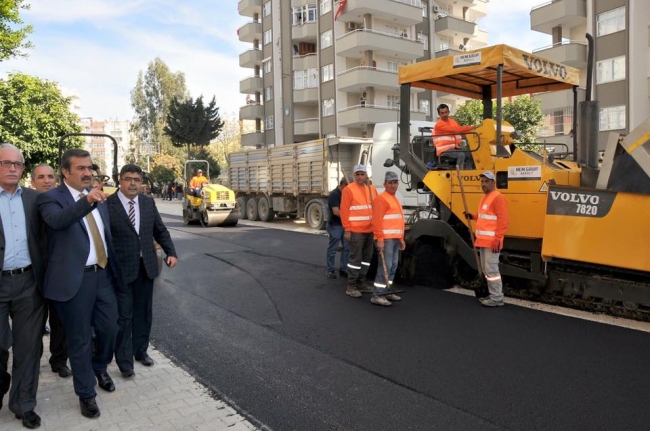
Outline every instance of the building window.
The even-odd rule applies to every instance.
[[[332,31],[331,29],[321,33],[321,49],[324,49],[331,46],[332,44]]]
[[[387,98],[387,106],[394,109],[398,109],[400,105],[399,100],[400,100],[399,96],[388,95]]]
[[[428,99],[424,99],[419,101],[420,108],[420,112],[425,114],[428,115],[430,114],[430,102]]]
[[[428,2],[424,1],[420,4],[422,5],[422,15],[425,19],[428,15]]]
[[[265,117],[265,130],[270,130],[274,128],[274,116],[272,115],[270,115]]]
[[[327,116],[331,116],[334,115],[335,111],[334,106],[334,99],[327,99],[322,101],[322,115],[323,117]]]
[[[306,71],[307,75],[307,87],[310,88],[316,88],[318,85],[318,69],[316,68],[311,68]]]
[[[624,80],[626,73],[625,56],[618,57],[597,62],[597,70],[596,83],[599,84],[615,81]]]
[[[270,73],[272,69],[272,64],[271,60],[265,60],[267,61],[263,61],[263,71],[266,75],[266,73]]]
[[[267,1],[269,2],[264,3],[263,8],[263,16],[265,17],[270,15],[271,13],[271,1]]]
[[[553,125],[555,135],[563,135],[564,133],[564,111],[562,110],[556,110],[554,111],[553,111],[551,120]]]
[[[292,7],[292,25],[301,25],[305,23],[309,23],[316,22],[317,17],[315,5],[306,5],[298,7]]]
[[[626,125],[625,116],[626,118],[626,109],[625,105],[619,105],[617,106],[605,107],[600,110],[600,119],[599,130],[601,131],[616,130],[625,129]]]
[[[296,90],[300,90],[305,88],[305,82],[304,75],[306,71],[299,70],[301,71],[294,71],[294,78],[293,89]]]
[[[326,82],[331,80],[334,79],[333,64],[329,64],[327,65],[326,65],[321,68],[321,72],[322,82]]]
[[[321,0],[320,3],[320,14],[322,15],[331,11],[332,9],[332,0]]]
[[[428,35],[421,32],[419,32],[417,37],[418,41],[422,43],[424,46],[424,50],[428,50],[429,48],[429,44]]]
[[[391,61],[387,61],[387,70],[391,72],[396,73],[398,72],[399,63],[397,62]]]
[[[625,7],[623,6],[597,15],[596,20],[597,32],[597,36],[602,36],[624,30],[625,28]]]
[[[272,30],[268,30],[263,33],[263,43],[264,45],[268,44],[272,42]]]
[[[267,87],[266,86],[264,93],[264,100],[267,101],[274,99],[273,98],[273,87],[271,86]]]
[[[294,79],[293,90],[299,90],[307,88],[313,88],[317,87],[318,83],[318,69],[314,68],[309,69],[301,71],[294,71]]]

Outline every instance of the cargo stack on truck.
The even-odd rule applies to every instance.
[[[309,227],[316,229],[324,229],[328,212],[327,201],[329,192],[337,186],[344,173],[351,177],[353,166],[359,163],[366,163],[371,146],[372,140],[364,138],[348,138],[334,137],[263,149],[252,149],[228,154],[228,178],[230,188],[235,192],[241,219],[271,221],[276,217],[304,218]]]

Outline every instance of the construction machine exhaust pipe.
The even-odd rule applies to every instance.
[[[599,130],[599,116],[600,110],[599,101],[592,100],[592,78],[594,66],[594,40],[592,35],[586,34],[588,45],[588,57],[586,91],[586,100],[580,103],[579,113],[580,118],[578,130],[578,142],[577,163],[582,167],[581,176],[581,185],[585,187],[595,187],[597,180],[599,168],[598,166]]]

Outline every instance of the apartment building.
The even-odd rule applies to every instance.
[[[240,120],[255,122],[254,132],[242,135],[242,146],[265,147],[297,142],[333,135],[344,136],[371,137],[376,123],[398,120],[400,103],[409,103],[413,120],[431,120],[436,118],[433,107],[438,103],[447,102],[453,107],[462,100],[448,94],[438,94],[414,88],[408,101],[400,100],[397,72],[401,65],[487,46],[487,33],[479,29],[477,21],[487,13],[487,0],[451,0],[447,1],[391,0],[239,0],[238,13],[252,19],[238,29],[239,40],[253,45],[240,55],[240,67],[253,69],[252,76],[240,81],[240,92],[245,95],[246,104],[240,108]]]
[[[581,69],[581,87],[586,87],[587,65],[587,48],[585,34],[590,33],[595,37],[595,69],[593,73],[593,98],[600,102],[600,149],[604,149],[610,132],[626,134],[650,116],[650,75],[648,64],[650,57],[650,2],[635,0],[554,0],[533,8],[530,13],[531,29],[550,35],[549,45],[533,51],[539,55]],[[572,146],[569,134],[572,128],[573,104],[573,93],[569,91],[560,93],[538,95],[545,113],[545,125],[540,138],[549,142],[560,142]],[[579,100],[584,100],[584,89],[578,94]]]
[[[118,170],[124,165],[126,156],[130,145],[130,122],[111,119],[107,120],[97,121],[90,118],[81,118],[82,133],[86,133],[110,135],[117,141],[118,147]],[[114,165],[114,146],[112,140],[103,136],[91,136],[85,138],[85,144],[84,149],[90,152],[93,162],[100,166],[101,172],[112,177]]]

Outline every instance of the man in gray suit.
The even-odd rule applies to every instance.
[[[128,164],[121,169],[118,192],[110,196],[107,201],[110,218],[110,226],[116,253],[126,289],[117,292],[118,310],[119,317],[118,322],[119,331],[117,336],[115,356],[116,362],[124,377],[132,377],[134,373],[134,359],[149,367],[154,363],[147,353],[152,323],[152,300],[154,279],[159,275],[157,256],[154,246],[154,240],[161,246],[167,256],[165,262],[171,268],[177,265],[177,259],[175,249],[169,233],[163,222],[152,198],[141,193],[143,171],[138,165]]]
[[[38,383],[40,360],[42,353],[42,334],[44,323],[44,303],[42,293],[38,283],[41,278],[42,264],[38,238],[40,224],[36,204],[38,193],[34,190],[20,187],[19,183],[25,168],[24,159],[19,149],[12,144],[0,144],[0,262],[1,266],[0,287],[0,405],[9,385],[10,376],[7,372],[7,361],[9,347],[13,348],[12,382],[9,398],[9,408],[26,428],[33,429],[41,426],[41,418],[34,412]],[[12,325],[8,324],[11,315]]]

